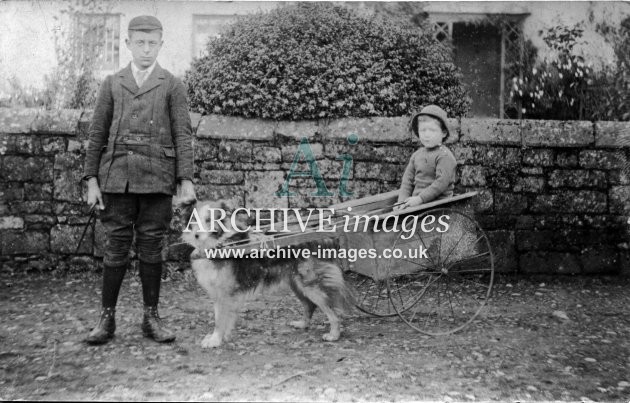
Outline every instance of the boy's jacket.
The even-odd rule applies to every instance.
[[[116,73],[107,77],[101,86],[89,131],[89,138],[83,176],[98,176],[101,191],[109,193],[154,193],[175,194],[176,180],[193,178],[192,129],[186,98],[186,91],[182,82],[157,64],[140,89],[136,84],[130,65]]]

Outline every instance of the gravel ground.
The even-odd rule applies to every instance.
[[[499,276],[491,303],[475,323],[455,335],[433,338],[416,333],[397,318],[371,318],[357,312],[347,317],[341,341],[334,343],[321,342],[321,336],[327,329],[322,313],[316,313],[314,328],[307,332],[293,330],[286,323],[300,316],[300,303],[291,295],[281,291],[249,302],[238,325],[235,338],[218,350],[203,350],[198,343],[212,327],[211,302],[189,273],[176,273],[162,284],[161,315],[178,334],[177,342],[165,346],[143,338],[139,327],[142,314],[140,285],[136,275],[128,275],[122,288],[118,311],[118,329],[115,339],[105,346],[91,347],[80,342],[98,318],[100,277],[92,273],[62,277],[47,275],[0,276],[0,399],[117,400],[250,400],[297,401],[380,401],[437,400],[452,401],[497,400],[628,401],[630,397],[630,277],[529,277]]]

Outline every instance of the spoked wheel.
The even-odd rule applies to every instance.
[[[463,329],[477,317],[490,297],[494,278],[494,257],[488,237],[473,218],[462,212],[446,208],[440,208],[425,212],[418,216],[416,232],[408,239],[402,239],[409,234],[402,233],[393,245],[392,250],[400,250],[403,256],[399,258],[394,257],[390,261],[387,283],[389,297],[394,308],[401,318],[412,328],[422,333],[435,336],[453,333]]]
[[[344,275],[346,280],[354,287],[356,294],[356,307],[363,312],[375,316],[381,317],[396,316],[397,312],[388,296],[387,282],[385,278],[379,280],[353,271],[347,271]]]

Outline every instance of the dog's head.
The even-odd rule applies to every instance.
[[[248,232],[237,231],[234,227],[242,229],[247,225],[241,217],[237,216],[233,218],[233,209],[224,202],[216,202],[208,201],[206,202],[197,202],[191,210],[189,217],[182,233],[182,240],[199,250],[219,248],[223,246],[234,242],[243,240],[249,237]]]

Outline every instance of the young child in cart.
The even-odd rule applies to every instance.
[[[420,139],[421,147],[412,155],[403,175],[396,209],[403,209],[416,206],[436,200],[451,197],[453,193],[456,171],[456,160],[452,153],[443,143],[450,135],[446,121],[448,115],[443,109],[435,105],[430,105],[425,107],[411,118],[410,129]]]

